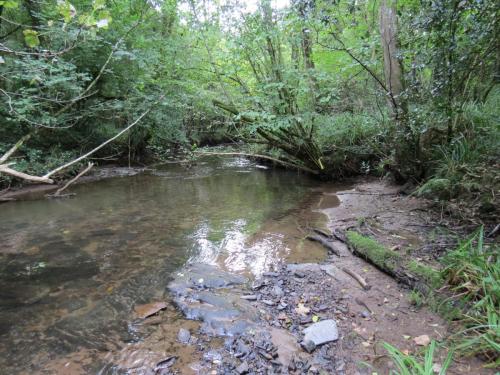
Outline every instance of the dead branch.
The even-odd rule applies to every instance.
[[[30,133],[21,138],[16,144],[3,155],[0,159],[0,165],[6,162],[11,155],[16,152],[19,147],[26,141],[30,138],[32,134]]]
[[[163,99],[163,95],[161,98],[144,112],[133,122],[128,126],[111,138],[101,144],[95,148],[83,155],[55,169],[49,172],[42,177],[47,178],[53,175],[86,158],[102,148],[113,141],[118,138],[140,122],[152,109],[159,101]]]
[[[36,182],[51,184],[55,181],[47,177],[43,176],[44,177],[35,176],[31,175],[11,169],[8,165],[4,164],[5,165],[0,165],[0,173],[8,174],[9,175],[29,181]]]
[[[72,179],[67,182],[64,186],[59,189],[53,194],[50,196],[54,197],[57,197],[66,189],[75,182],[82,176],[88,172],[94,165],[93,163],[89,162],[87,167],[83,170],[76,176]]]
[[[350,270],[350,269],[344,267],[341,269],[357,281],[361,286],[364,290],[368,290],[371,288],[362,276],[361,276],[355,272]]]

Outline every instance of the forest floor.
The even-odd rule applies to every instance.
[[[335,245],[339,253],[320,257],[321,245],[304,239],[312,225],[322,225],[324,230],[336,231],[354,227],[362,227],[381,243],[394,250],[432,266],[445,249],[454,247],[453,232],[443,226],[443,219],[428,208],[428,202],[400,194],[399,188],[377,179],[361,179],[347,184],[341,189],[338,184],[319,188],[314,199],[281,223],[277,225],[287,237],[289,247],[302,250],[293,252],[281,266],[254,280],[226,272],[219,267],[196,264],[188,265],[168,287],[176,304],[144,320],[143,324],[159,326],[154,334],[108,358],[120,368],[136,374],[242,374],[279,373],[302,374],[388,374],[394,366],[382,345],[385,341],[406,353],[415,354],[424,351],[430,338],[441,343],[451,333],[447,321],[426,307],[416,307],[411,301],[410,290],[362,259],[355,256],[338,240]],[[494,373],[482,367],[483,363],[475,358],[455,358],[449,374]],[[446,349],[440,348],[435,358],[435,370],[439,369],[444,360]],[[324,344],[312,345],[308,339],[316,334],[315,340],[327,340]],[[369,286],[363,288],[350,271],[361,277]],[[178,318],[172,326],[172,317],[180,312],[188,320]]]

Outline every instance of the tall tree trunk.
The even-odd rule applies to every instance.
[[[382,0],[380,8],[380,30],[384,61],[384,71],[389,105],[393,115],[396,120],[401,120],[406,116],[408,109],[406,100],[401,96],[404,90],[403,68],[399,56],[399,51],[397,31],[397,25],[396,0]]]
[[[420,153],[419,148],[418,136],[415,138],[409,127],[408,114],[408,104],[404,94],[405,88],[402,63],[399,55],[398,36],[397,0],[382,0],[380,8],[380,30],[384,62],[384,69],[386,92],[388,104],[391,110],[391,114],[396,126],[394,137],[395,151],[395,164],[391,169],[396,181],[401,182],[407,181],[410,176],[419,176],[422,170],[419,158]]]

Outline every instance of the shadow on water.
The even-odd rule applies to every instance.
[[[0,208],[0,366],[9,374],[43,371],[50,361],[83,349],[106,352],[142,338],[130,326],[134,306],[154,300],[169,300],[164,290],[173,273],[189,260],[217,264],[230,271],[258,275],[280,260],[290,251],[282,234],[273,232],[273,226],[311,196],[312,180],[293,172],[268,170],[244,159],[224,159],[208,158],[189,169],[181,165],[171,165],[137,176],[111,179],[75,187],[76,197],[69,200],[44,200],[3,204]],[[100,365],[93,363],[92,370]]]

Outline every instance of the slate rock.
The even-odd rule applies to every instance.
[[[326,320],[315,323],[305,329],[304,330],[304,342],[311,341],[317,346],[329,342],[338,340],[339,336],[337,325],[335,320],[329,319],[331,320]]]
[[[247,362],[242,362],[236,369],[237,374],[243,375],[248,373],[249,371],[249,366]]]
[[[316,345],[313,341],[309,340],[305,340],[300,343],[301,346],[306,352],[311,353],[316,349]]]

